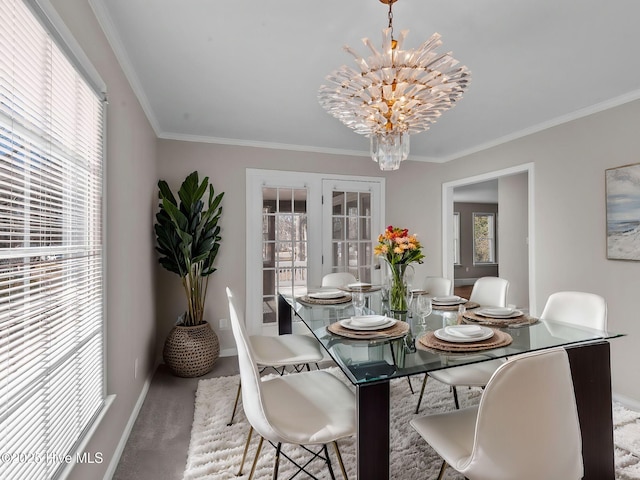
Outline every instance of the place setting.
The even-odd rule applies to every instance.
[[[303,303],[321,305],[332,305],[346,303],[351,301],[351,295],[340,289],[327,289],[314,292],[309,292],[306,294],[297,298],[297,300]]]
[[[434,350],[452,352],[468,352],[479,351],[502,347],[509,345],[513,340],[509,334],[493,328],[479,325],[458,324],[448,326],[432,331],[427,332],[418,338],[416,345],[430,350]]]
[[[451,295],[447,296],[437,296],[432,298],[433,309],[444,311],[457,311],[462,304],[466,309],[473,309],[479,307],[479,304],[475,302],[471,302],[467,299],[456,295]]]
[[[375,339],[383,339],[390,340],[402,337],[408,333],[410,327],[408,323],[391,318],[384,315],[356,315],[351,317],[337,321],[327,326],[327,330],[333,334],[352,339],[364,339],[368,340]]]
[[[344,292],[353,293],[357,292],[361,292],[366,293],[379,291],[382,287],[379,285],[372,285],[371,283],[363,282],[353,282],[355,283],[350,283],[346,285],[339,287],[338,288]]]
[[[527,315],[521,310],[509,307],[484,307],[478,308],[473,311],[467,311],[462,314],[462,319],[465,324],[491,326],[501,328],[516,326],[523,326],[530,325],[538,321],[538,319]]]

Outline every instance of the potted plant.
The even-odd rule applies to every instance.
[[[178,191],[179,203],[165,180],[158,181],[160,203],[154,227],[157,241],[156,250],[160,253],[159,263],[166,269],[180,276],[187,302],[187,308],[185,313],[171,331],[164,344],[163,355],[164,361],[174,374],[184,377],[194,377],[202,375],[210,371],[219,355],[219,344],[217,336],[203,317],[209,277],[216,269],[213,265],[220,246],[220,228],[218,224],[222,211],[221,203],[224,193],[216,194],[207,176],[200,183],[197,171],[190,174],[184,181]],[[208,197],[204,198],[208,189]]]

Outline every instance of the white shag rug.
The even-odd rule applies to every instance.
[[[212,480],[247,479],[258,442],[257,435],[253,437],[242,476],[236,476],[241,459],[249,427],[240,405],[233,424],[227,427],[240,377],[233,376],[200,380],[196,394],[195,410],[184,480]],[[435,479],[442,461],[431,448],[408,424],[412,417],[454,409],[452,394],[448,387],[434,380],[428,381],[419,415],[414,414],[423,375],[412,376],[413,389],[417,393],[412,396],[406,378],[391,380],[391,476],[394,480]],[[616,480],[640,480],[640,413],[628,410],[618,404],[613,404]],[[259,480],[271,478],[275,450],[265,441],[254,477]],[[339,441],[340,450],[350,479],[355,479],[355,438]],[[481,389],[458,388],[461,406],[475,404],[480,400]],[[309,468],[319,479],[330,478],[324,463],[316,459]],[[281,457],[279,478],[288,479],[295,471],[291,463]],[[310,458],[299,447],[285,445],[282,452],[295,458]],[[451,468],[447,468],[445,480],[462,480],[465,478]],[[330,445],[329,450],[336,478],[341,478],[338,462]],[[326,369],[350,385],[339,369],[335,368]],[[297,478],[306,478],[301,474]]]

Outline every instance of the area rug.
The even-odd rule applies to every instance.
[[[257,440],[254,436],[242,476],[236,476],[241,459],[249,427],[240,407],[232,426],[227,426],[230,417],[239,377],[233,376],[200,380],[196,394],[195,410],[184,480],[212,480],[247,479],[257,444]],[[423,376],[419,375],[412,378],[413,390],[417,393],[412,395],[406,379],[391,380],[391,477],[395,480],[435,479],[442,461],[429,446],[409,425],[409,420],[418,416],[453,409],[453,397],[448,387],[434,380],[428,382],[420,413],[416,416],[414,412]],[[626,409],[616,403],[613,408],[616,475],[617,480],[640,480],[640,414]],[[265,441],[254,478],[259,479],[271,478],[275,450]],[[355,438],[339,441],[342,456],[350,479],[355,479]],[[480,400],[481,390],[461,388],[459,392],[461,406],[476,404]],[[314,461],[310,469],[319,479],[330,478],[326,467],[321,461]],[[279,478],[288,478],[296,471],[289,461],[281,459]],[[309,458],[300,448],[288,445],[283,447],[283,452],[295,458]],[[444,478],[448,480],[465,480],[454,470],[449,467]],[[334,452],[330,449],[334,470],[338,479],[340,475]],[[342,373],[335,367],[326,369],[347,383]],[[295,478],[307,478],[303,474]]]

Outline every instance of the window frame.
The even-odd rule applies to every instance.
[[[497,258],[496,240],[497,228],[497,214],[494,212],[472,212],[471,220],[472,222],[472,238],[473,256],[472,258],[474,266],[486,266],[495,265],[498,263]],[[477,256],[477,251],[476,247],[477,243],[476,222],[476,217],[480,217],[485,216],[491,219],[488,234],[486,238],[489,245],[489,253],[490,257],[488,261],[478,261]]]

